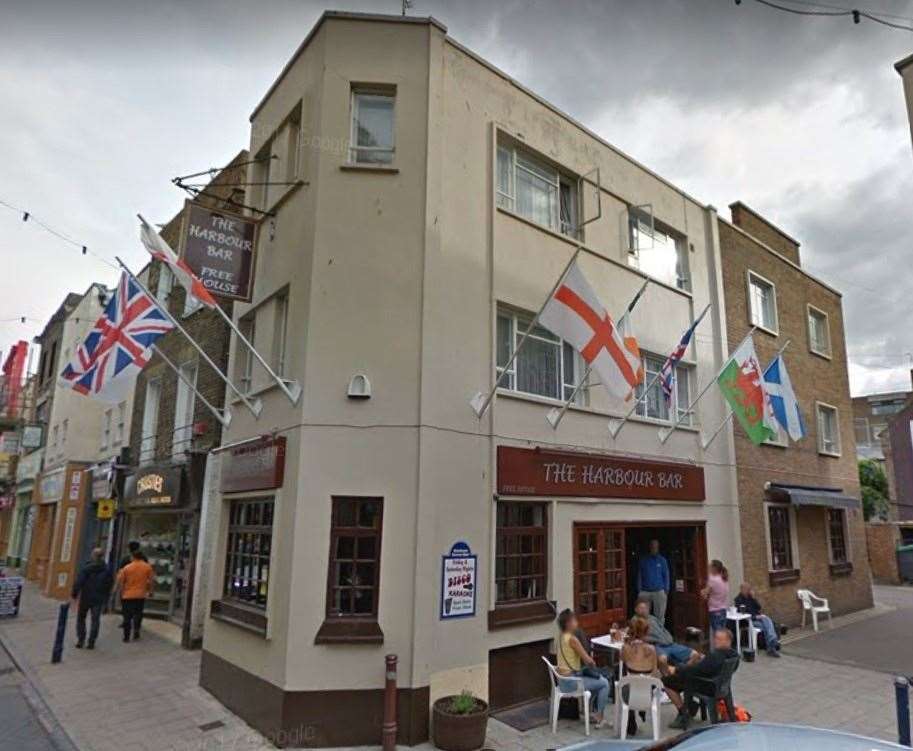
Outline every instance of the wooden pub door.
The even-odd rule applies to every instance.
[[[618,526],[582,524],[574,526],[574,606],[581,626],[591,637],[608,633],[613,623],[622,623],[626,618],[625,529]]]

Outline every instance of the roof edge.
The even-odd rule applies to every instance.
[[[893,65],[898,74],[903,75],[903,70],[913,64],[913,54],[910,55],[902,59]]]
[[[730,211],[735,207],[739,207],[746,211],[762,222],[770,227],[775,231],[786,239],[793,243],[798,247],[802,247],[800,241],[794,238],[764,216],[741,200],[737,200],[729,204]]]

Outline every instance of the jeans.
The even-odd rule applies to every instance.
[[[727,628],[726,609],[714,610],[709,611],[709,619],[711,631],[714,632],[721,629]]]
[[[145,599],[122,599],[121,604],[122,608],[123,626],[122,624],[125,639],[129,638],[131,631],[134,637],[139,635],[143,615]]]
[[[777,633],[776,628],[771,618],[766,615],[762,614],[752,619],[755,626],[759,627],[765,638],[766,645],[768,650],[775,649],[779,644],[779,637]]]
[[[693,650],[689,647],[677,643],[673,643],[668,645],[655,645],[655,649],[658,655],[666,656],[670,664],[675,665],[681,665],[687,663],[691,658]]]
[[[663,624],[665,623],[665,616],[667,604],[667,593],[663,590],[655,591],[640,591],[638,594],[638,599],[644,599],[651,602],[653,615]]]
[[[585,676],[579,671],[574,673],[574,678],[582,678],[585,689],[590,691],[591,695],[595,702],[595,710],[597,714],[602,714],[608,704],[609,692],[609,681],[604,675],[597,678]],[[560,681],[559,687],[562,691],[573,692],[578,686],[577,682],[565,679]]]
[[[100,603],[96,605],[85,603],[85,605],[81,600],[78,605],[76,625],[77,642],[82,645],[86,640],[86,618],[88,614],[91,618],[91,622],[88,640],[90,645],[94,645],[99,633],[100,625],[100,618],[103,605]]]

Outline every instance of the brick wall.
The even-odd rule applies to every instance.
[[[750,330],[746,278],[750,269],[776,284],[779,336],[757,330],[753,339],[763,365],[790,339],[784,359],[807,424],[809,436],[784,448],[768,445],[754,446],[738,424],[734,424],[744,576],[754,587],[766,610],[786,624],[798,623],[802,613],[795,592],[801,586],[829,599],[835,613],[870,607],[872,603],[864,524],[861,510],[848,512],[849,548],[853,569],[849,575],[831,575],[824,508],[797,508],[795,513],[799,578],[787,583],[771,584],[765,512],[766,482],[836,488],[856,498],[860,497],[853,426],[853,411],[849,391],[841,296],[809,277],[730,224],[720,220],[719,226],[729,346],[734,348]],[[816,399],[838,408],[841,450],[839,459],[817,453]],[[832,353],[829,360],[809,351],[806,305],[810,303],[828,314]]]
[[[799,243],[745,205],[740,202],[736,202],[730,205],[731,222],[796,264],[800,264]]]
[[[889,473],[889,492],[893,507],[889,510],[890,518],[902,521],[913,520],[913,442],[910,437],[913,432],[913,400],[898,413],[890,417],[885,439],[889,446],[886,452],[886,465]],[[890,455],[890,463],[887,463],[887,456]]]
[[[900,580],[897,562],[896,550],[900,535],[898,527],[894,524],[881,522],[870,522],[865,525],[870,566],[874,580],[880,583],[899,584]]]

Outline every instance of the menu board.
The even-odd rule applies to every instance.
[[[14,617],[18,615],[21,595],[24,579],[21,577],[0,577],[0,617]]]
[[[461,541],[455,543],[451,548],[449,554],[442,557],[442,579],[440,616],[441,620],[475,616],[476,612],[477,556],[472,554],[468,544]]]

